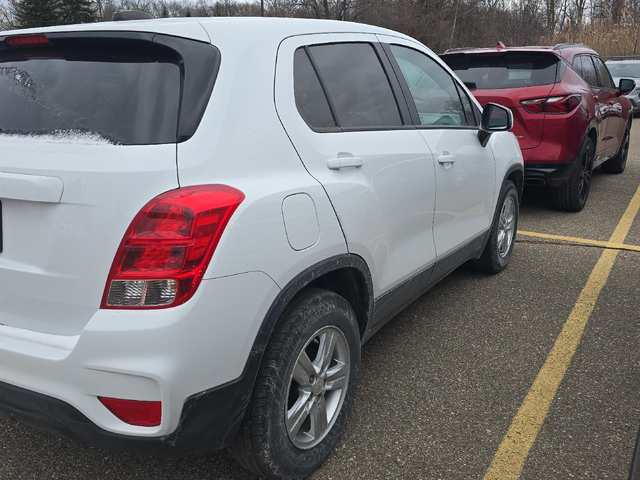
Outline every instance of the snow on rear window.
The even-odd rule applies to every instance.
[[[93,132],[85,132],[70,130],[58,130],[45,134],[18,134],[0,133],[0,142],[5,145],[12,143],[18,143],[22,144],[26,141],[52,144],[92,146],[102,146],[115,144],[111,140],[104,138],[101,134]]]

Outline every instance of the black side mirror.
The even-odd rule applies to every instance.
[[[484,106],[483,111],[481,125],[478,135],[483,147],[487,144],[490,137],[493,132],[510,131],[513,126],[513,115],[510,109],[494,103],[488,103]]]
[[[634,90],[636,86],[635,81],[631,79],[624,79],[624,78],[620,80],[619,84],[618,91],[620,95],[624,95]]]

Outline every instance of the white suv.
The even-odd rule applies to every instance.
[[[344,431],[355,393],[362,344],[403,308],[468,259],[490,273],[506,267],[514,245],[524,166],[508,110],[493,104],[483,110],[447,66],[425,46],[399,33],[359,24],[308,20],[226,18],[128,21],[0,33],[0,411],[4,416],[101,447],[178,457],[227,447],[247,469],[269,478],[305,478],[322,463]]]

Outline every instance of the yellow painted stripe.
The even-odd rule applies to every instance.
[[[581,238],[550,234],[526,231],[522,231],[518,230],[517,235],[527,236],[552,240],[556,240],[598,246],[613,249],[635,251],[640,251],[640,246],[632,245],[610,241],[601,241]]]
[[[554,345],[502,441],[483,480],[517,479],[520,475],[530,450],[538,434],[561,382],[577,349],[586,325],[601,291],[607,281],[619,250],[607,249],[602,253]],[[640,187],[639,187],[610,239],[611,243],[623,243],[640,208]]]

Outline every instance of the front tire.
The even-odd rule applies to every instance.
[[[506,268],[509,262],[514,247],[519,215],[519,200],[516,188],[512,181],[507,180],[503,185],[497,206],[496,211],[487,243],[479,259],[471,262],[471,266],[478,270],[493,274],[497,274]]]
[[[269,479],[288,480],[304,479],[313,473],[328,457],[345,429],[354,398],[360,362],[360,350],[361,342],[357,320],[349,303],[342,297],[326,290],[310,289],[302,294],[287,308],[266,349],[253,393],[240,429],[229,451],[242,466],[253,473]]]
[[[582,210],[586,204],[590,190],[594,155],[594,142],[588,137],[583,144],[578,157],[574,163],[574,167],[571,175],[567,182],[560,186],[553,189],[553,201],[556,208],[564,211],[577,212]]]

